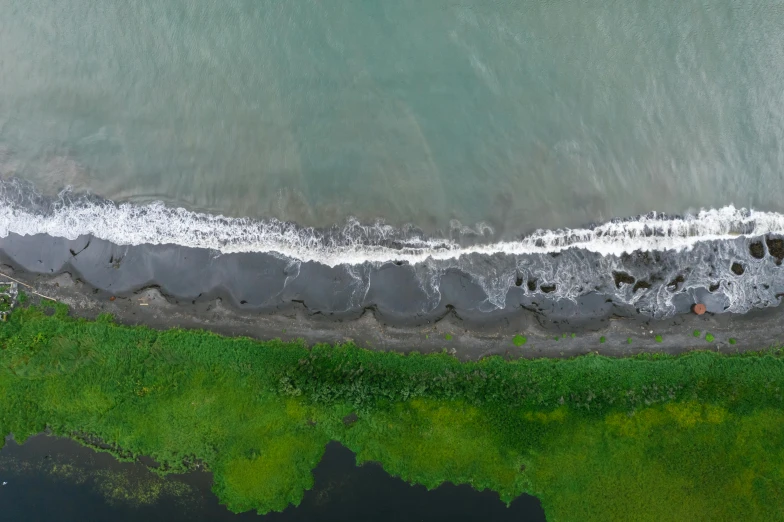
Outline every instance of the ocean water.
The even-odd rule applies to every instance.
[[[412,223],[427,230],[448,228],[453,218],[468,226],[482,221],[512,235],[538,228],[572,227],[655,211],[676,213],[731,204],[783,212],[784,132],[784,5],[781,1],[727,2],[718,0],[671,3],[588,1],[419,0],[325,2],[321,0],[234,1],[230,2],[79,0],[53,4],[44,0],[3,0],[0,28],[0,172],[32,179],[40,189],[53,190],[69,185],[117,201],[163,201],[173,205],[239,217],[274,218],[320,227],[354,217],[365,223],[380,218],[393,225]]]
[[[565,283],[588,269],[578,260],[563,268],[531,257],[578,249],[608,257],[593,280],[611,273],[617,256],[637,250],[692,251],[703,243],[784,231],[784,2],[724,2],[717,0],[671,3],[592,1],[418,0],[325,2],[321,0],[194,2],[186,0],[88,1],[0,0],[0,178],[0,235],[45,233],[71,238],[87,233],[120,244],[167,243],[208,248],[221,252],[270,252],[300,262],[352,267],[396,261],[424,267],[421,283],[438,302],[437,279],[450,267],[464,271],[486,291],[488,308],[503,308],[507,289],[522,277],[558,284],[554,297],[573,299],[598,286],[590,282]],[[774,264],[768,261],[731,292],[723,284],[722,310],[741,311],[777,303],[776,288],[750,291]],[[720,268],[686,280],[683,290],[722,283],[734,258],[754,264],[741,247],[728,247]],[[675,310],[655,289],[619,297],[660,315]],[[674,277],[694,256],[673,265]]]

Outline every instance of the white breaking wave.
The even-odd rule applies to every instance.
[[[336,276],[349,276],[350,295],[340,311],[359,310],[379,300],[381,295],[370,293],[371,281],[385,262],[409,262],[422,295],[413,295],[410,307],[423,315],[436,310],[443,299],[461,299],[442,280],[456,270],[465,275],[485,293],[465,308],[485,312],[518,306],[521,296],[531,297],[546,293],[549,303],[571,301],[576,307],[582,297],[597,292],[653,317],[666,317],[685,310],[698,299],[706,303],[712,312],[744,313],[752,309],[778,305],[784,289],[784,273],[769,241],[757,255],[750,250],[751,237],[784,233],[784,214],[723,207],[680,217],[654,214],[577,229],[541,230],[515,241],[491,242],[492,230],[482,223],[471,229],[454,222],[449,235],[460,239],[428,237],[413,226],[398,228],[379,223],[364,226],[355,220],[325,229],[308,228],[272,219],[233,218],[168,207],[162,203],[143,205],[113,202],[64,190],[57,199],[40,195],[30,184],[14,178],[0,181],[0,236],[45,234],[68,239],[89,235],[123,246],[172,244],[226,253],[257,252],[288,258],[281,293],[301,275],[303,262],[318,262],[336,269]],[[636,251],[672,252],[678,255],[623,256]],[[615,273],[624,272],[640,285],[616,281]]]
[[[469,254],[492,255],[496,254],[517,255],[552,253],[571,248],[583,249],[603,255],[619,255],[639,250],[646,251],[685,250],[702,241],[732,239],[740,235],[753,236],[784,233],[784,214],[738,209],[732,206],[708,210],[682,217],[669,217],[655,213],[628,220],[617,220],[590,228],[541,230],[517,240],[465,246],[447,238],[429,238],[420,233],[405,231],[383,224],[363,225],[351,219],[341,229],[321,230],[279,221],[227,217],[168,207],[159,202],[146,205],[123,204],[79,198],[69,202],[63,198],[44,212],[38,212],[0,197],[0,237],[7,237],[9,233],[24,235],[43,234],[70,239],[90,235],[119,245],[168,244],[216,250],[223,253],[252,252],[277,253],[299,261],[314,261],[330,266],[393,262],[417,263],[458,259]]]

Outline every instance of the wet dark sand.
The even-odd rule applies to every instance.
[[[35,288],[38,292],[68,304],[75,315],[91,318],[108,311],[122,324],[143,324],[156,328],[203,328],[227,335],[241,335],[261,339],[304,339],[307,343],[352,341],[360,346],[380,350],[438,352],[445,349],[462,359],[476,359],[490,355],[517,357],[565,357],[594,352],[618,357],[643,352],[679,353],[696,349],[731,351],[756,350],[778,344],[784,333],[780,307],[759,308],[745,314],[710,313],[699,317],[686,311],[660,321],[596,292],[574,301],[548,299],[546,295],[527,295],[518,288],[510,288],[506,308],[487,313],[478,310],[475,302],[483,300],[481,289],[457,271],[442,277],[440,303],[433,311],[423,315],[409,305],[421,301],[421,291],[409,267],[390,264],[377,268],[362,300],[373,305],[352,308],[357,283],[341,271],[314,263],[302,263],[296,277],[287,282],[288,261],[264,254],[227,254],[171,245],[119,246],[87,236],[73,241],[42,235],[21,237],[13,234],[0,240],[1,271]],[[693,335],[695,329],[715,335],[714,343]],[[511,340],[518,333],[525,335],[528,343],[516,347]]]
[[[131,521],[234,521],[257,520],[264,522],[325,521],[352,521],[443,520],[451,522],[480,520],[532,522],[545,520],[541,505],[535,497],[523,494],[507,508],[493,491],[478,492],[466,485],[445,484],[431,491],[422,486],[412,486],[389,475],[376,463],[356,467],[354,453],[337,443],[329,443],[320,464],[314,469],[314,488],[306,492],[299,507],[290,506],[282,512],[260,516],[253,513],[234,515],[224,508],[210,491],[212,476],[206,472],[194,472],[159,478],[141,462],[119,462],[107,453],[100,453],[67,439],[38,435],[19,446],[11,439],[0,453],[0,483],[8,482],[0,488],[0,520],[43,520],[72,521],[95,520]],[[111,488],[103,488],[108,483],[123,486],[119,496],[114,495]]]

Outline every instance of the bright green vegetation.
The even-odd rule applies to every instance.
[[[657,343],[661,343],[663,340],[663,339],[661,335],[657,335],[655,336],[655,340]]]
[[[525,491],[540,497],[549,521],[636,520],[781,520],[784,515],[784,360],[780,349],[751,354],[692,353],[676,357],[659,354],[620,359],[597,356],[509,361],[492,357],[476,363],[463,363],[445,354],[427,355],[372,352],[351,345],[306,347],[302,344],[223,337],[206,332],[118,326],[106,315],[93,322],[70,318],[65,307],[58,304],[50,317],[37,307],[16,309],[0,327],[0,430],[21,440],[48,427],[57,435],[89,434],[134,455],[146,454],[165,464],[165,471],[183,471],[183,460],[202,460],[215,475],[214,493],[232,510],[280,510],[300,501],[328,441],[336,439],[357,453],[358,461],[379,461],[389,473],[432,488],[446,480],[495,490],[507,503]],[[342,422],[352,412],[357,422]]]
[[[632,344],[632,338],[630,337],[628,338],[627,339],[627,344]]]
[[[705,337],[705,340],[710,343],[711,341],[712,343],[715,339],[714,335],[710,333],[707,333]]]
[[[576,338],[576,334],[574,333],[572,333],[571,336],[573,339]]]
[[[6,312],[12,309],[13,300],[10,294],[10,285],[6,284],[0,284],[0,312]]]
[[[701,332],[698,330],[694,330],[693,335],[693,336],[697,338],[701,337]]]
[[[728,341],[730,345],[735,345],[737,341],[733,338],[729,338],[729,340]]]
[[[454,338],[453,337],[451,334],[448,333],[444,335],[445,340],[450,341]]]
[[[601,344],[606,342],[606,338],[603,336],[601,336],[599,340]]]
[[[518,334],[514,336],[513,340],[513,344],[518,347],[519,347],[527,343],[527,338],[519,334]]]

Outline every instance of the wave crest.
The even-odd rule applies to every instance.
[[[456,269],[479,287],[484,294],[463,303],[471,309],[483,312],[519,307],[522,298],[536,303],[569,301],[579,310],[583,299],[597,293],[657,318],[688,310],[691,302],[706,302],[711,312],[746,312],[755,307],[776,306],[784,290],[784,271],[777,266],[781,259],[761,246],[758,236],[784,234],[784,214],[726,207],[701,211],[693,215],[676,216],[654,213],[576,229],[540,230],[512,241],[492,241],[492,231],[483,223],[472,229],[453,223],[450,237],[432,237],[413,226],[397,228],[379,222],[367,225],[352,219],[339,226],[318,229],[272,219],[256,220],[195,212],[158,203],[139,205],[111,201],[66,190],[54,198],[39,195],[29,183],[15,179],[0,181],[0,236],[44,234],[70,239],[88,235],[119,245],[170,244],[229,253],[262,253],[286,260],[283,289],[299,277],[303,262],[322,263],[351,280],[350,310],[372,305],[369,288],[386,263],[407,264],[424,298],[410,306],[425,314],[455,298],[453,279],[451,297],[444,295],[444,283]],[[741,275],[732,269],[738,262],[744,267]],[[617,272],[623,272],[625,280],[616,280]],[[751,243],[755,243],[756,255],[750,253]]]
[[[750,236],[784,233],[784,214],[726,207],[701,211],[695,215],[671,216],[655,213],[628,219],[619,219],[586,228],[539,230],[518,240],[466,245],[447,237],[428,237],[414,226],[398,228],[379,222],[365,225],[352,218],[342,225],[319,229],[271,219],[234,218],[169,207],[160,202],[143,205],[114,202],[65,190],[56,198],[49,199],[36,193],[29,184],[15,180],[0,181],[0,237],[7,237],[9,233],[24,235],[44,234],[71,239],[84,235],[90,235],[119,245],[168,244],[216,250],[223,253],[252,252],[276,253],[298,261],[314,261],[330,266],[393,262],[416,263],[453,260],[472,254],[513,256],[554,253],[575,247],[603,255],[618,256],[636,251],[660,251],[689,249],[699,242],[732,239],[741,235]],[[488,235],[487,226],[480,224],[475,234]]]

